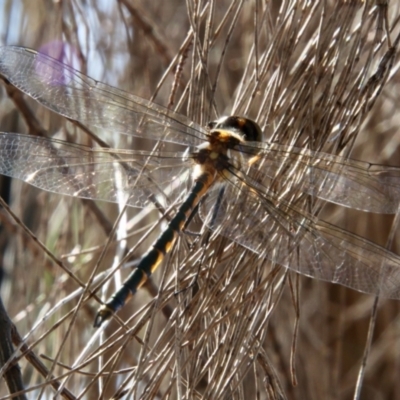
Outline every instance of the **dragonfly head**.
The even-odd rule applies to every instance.
[[[253,141],[260,142],[262,139],[262,133],[261,129],[258,124],[254,121],[250,119],[242,117],[236,116],[223,116],[217,120],[208,123],[208,128],[210,131],[219,129],[227,131],[231,131],[236,134],[240,135],[244,141]]]

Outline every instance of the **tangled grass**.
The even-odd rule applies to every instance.
[[[2,178],[1,193],[15,214],[2,210],[0,240],[4,277],[2,295],[6,311],[15,326],[11,336],[15,352],[9,363],[3,365],[2,381],[13,382],[8,373],[15,360],[20,365],[26,398],[64,397],[69,398],[295,399],[400,398],[397,374],[398,302],[382,299],[377,315],[373,297],[292,273],[215,233],[209,234],[196,217],[149,284],[122,311],[104,331],[95,331],[91,324],[99,304],[88,292],[86,285],[95,270],[97,276],[119,262],[130,248],[134,248],[132,259],[139,257],[160,231],[160,223],[139,246],[135,246],[160,216],[156,213],[143,215],[131,208],[120,220],[118,206],[47,194],[27,185]],[[398,58],[395,50],[400,29],[400,8],[395,2],[346,0],[332,1],[186,1],[153,2],[120,0],[106,5],[93,1],[6,3],[2,10],[9,23],[2,28],[3,44],[17,44],[38,49],[56,38],[71,45],[81,70],[100,80],[169,107],[202,124],[225,114],[245,115],[258,121],[264,132],[264,140],[368,161],[398,166]],[[0,94],[0,129],[4,131],[56,135],[81,143],[94,144],[84,130],[41,107],[8,86]],[[392,234],[392,250],[397,250],[396,219],[363,213],[317,202],[312,204],[312,213],[384,246]],[[109,289],[96,292],[104,299],[130,271],[124,268],[117,271]],[[296,193],[291,200],[302,207],[310,207],[310,201]],[[94,131],[105,141],[117,141],[112,132]],[[0,390],[1,399],[12,398],[3,383]],[[375,323],[374,335],[367,336],[370,322]],[[16,382],[13,393],[22,388]],[[280,191],[292,189],[281,184]]]

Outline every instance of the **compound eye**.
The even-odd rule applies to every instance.
[[[245,141],[262,141],[262,134],[261,129],[258,124],[254,121],[250,119],[244,117],[234,116],[224,116],[215,121],[209,122],[208,127],[209,130],[217,129],[221,129],[234,132],[242,136]]]
[[[237,117],[225,116],[223,116],[218,119],[214,121],[209,122],[208,125],[209,129],[230,129],[234,128],[233,124],[232,123],[232,118],[236,119],[235,118]]]
[[[230,128],[241,135],[245,141],[262,141],[262,133],[261,129],[258,124],[254,121],[248,118],[236,116],[230,116],[225,119],[224,124],[226,128]]]
[[[249,119],[245,119],[245,122],[241,128],[243,133],[244,139],[247,141],[255,141],[260,142],[262,139],[262,132],[260,126],[254,121]]]

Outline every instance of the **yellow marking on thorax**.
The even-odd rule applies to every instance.
[[[215,160],[219,157],[221,153],[216,152],[212,151],[209,156],[211,158],[209,159]]]

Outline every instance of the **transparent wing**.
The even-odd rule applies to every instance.
[[[318,219],[292,204],[286,199],[264,190],[259,181],[259,174],[255,180],[250,174],[239,178],[229,177],[229,182],[224,187],[224,196],[219,198],[220,188],[216,187],[209,192],[201,207],[202,218],[211,228],[271,261],[313,278],[341,284],[366,293],[379,294],[385,297],[400,299],[400,257],[375,244]]]
[[[79,121],[85,125],[98,128],[111,132],[151,139],[168,141],[184,145],[198,145],[204,138],[205,130],[185,117],[153,103],[95,80],[50,57],[22,47],[8,46],[0,48],[0,73],[15,86],[42,104],[55,112],[71,119]]]
[[[256,177],[257,185],[264,191],[272,187],[277,192],[281,192],[285,186],[289,190],[308,194],[339,205],[368,212],[393,214],[397,211],[400,201],[400,168],[376,165],[320,152],[315,152],[298,148],[266,144],[255,144],[256,148],[260,149],[259,153],[248,161],[251,165],[246,172],[251,176]],[[254,153],[254,146],[250,149]]]
[[[190,173],[191,163],[189,159],[184,160],[182,154],[174,153],[100,149],[87,147],[58,140],[11,133],[0,133],[0,174],[19,179],[44,190],[61,194],[90,199],[101,200],[112,202],[127,202],[130,206],[143,207],[148,206],[153,207],[154,198],[163,206],[183,200],[191,186],[191,177]]]

